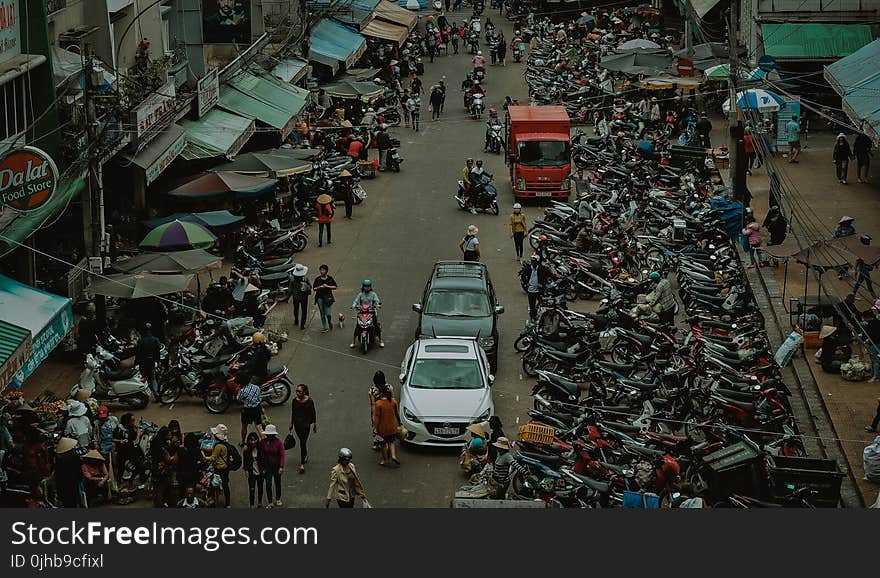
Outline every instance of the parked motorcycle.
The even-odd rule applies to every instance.
[[[150,399],[150,389],[145,379],[141,376],[136,368],[114,371],[107,369],[94,354],[87,354],[84,363],[84,369],[81,374],[78,383],[69,391],[69,397],[73,398],[80,389],[87,389],[92,391],[91,397],[103,404],[119,404],[134,409],[142,409],[148,406]]]

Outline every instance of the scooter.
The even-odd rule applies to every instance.
[[[472,76],[475,81],[483,82],[485,78],[485,68],[481,67],[475,67],[473,70]]]
[[[484,95],[477,93],[471,97],[471,116],[476,119],[481,118],[484,108],[483,99]]]
[[[514,61],[518,63],[521,62],[523,56],[525,52],[525,43],[519,42],[514,45],[513,51],[513,55]]]
[[[488,138],[489,149],[496,154],[500,154],[503,142],[502,133],[503,127],[499,124],[494,124],[489,126],[489,140]]]
[[[367,353],[371,345],[375,343],[376,341],[375,312],[369,304],[361,304],[357,310],[356,318],[358,326],[357,332],[355,337],[355,341],[361,344],[363,354]]]
[[[455,197],[460,209],[464,210],[473,209],[492,213],[497,216],[500,211],[497,199],[497,191],[491,183],[491,177],[480,182],[473,182],[470,193],[470,207],[466,200],[464,183],[461,179],[458,182],[459,187]]]
[[[400,166],[404,159],[400,157],[397,147],[392,147],[386,152],[385,157],[385,170],[390,171],[396,172],[400,172]]]
[[[150,391],[145,379],[140,376],[136,368],[118,371],[108,371],[94,355],[88,354],[85,360],[85,367],[80,376],[79,381],[69,392],[69,397],[74,398],[80,389],[88,389],[92,391],[92,397],[103,404],[110,403],[118,403],[134,409],[142,409],[148,406],[150,399]]]

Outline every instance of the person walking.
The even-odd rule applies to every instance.
[[[856,137],[853,144],[853,153],[857,162],[857,178],[859,183],[869,183],[870,159],[872,156],[872,141],[865,133],[859,133]]]
[[[443,91],[439,85],[435,85],[432,89],[429,98],[431,110],[432,120],[436,120],[439,119],[443,103]]]
[[[241,439],[240,446],[244,448],[249,425],[253,424],[259,436],[262,437],[263,433],[262,428],[263,415],[264,411],[262,405],[260,384],[255,381],[256,378],[250,380],[245,386],[241,388],[236,398],[242,404],[241,415]]]
[[[786,125],[786,133],[789,150],[789,163],[799,163],[797,159],[801,151],[800,134],[800,124],[797,115],[793,115],[790,121]]]
[[[833,151],[833,157],[836,167],[836,175],[840,184],[847,184],[848,166],[850,159],[854,158],[852,151],[844,133],[839,133]]]
[[[315,292],[315,303],[318,311],[322,326],[322,334],[333,330],[332,310],[332,306],[335,300],[332,292],[338,288],[335,279],[329,275],[329,267],[325,264],[321,264],[319,268],[319,274],[313,282],[313,288]]]
[[[529,263],[522,268],[521,275],[526,288],[529,308],[529,317],[532,322],[536,321],[537,315],[538,304],[540,297],[541,291],[550,275],[550,271],[545,265],[541,263],[540,256],[536,253],[531,256]]]
[[[421,103],[420,98],[417,92],[413,91],[406,103],[408,109],[410,114],[412,127],[414,131],[419,131],[420,109]]]
[[[243,452],[243,471],[248,482],[249,504],[251,508],[262,508],[263,504],[264,482],[267,469],[266,453],[260,441],[259,437],[256,433],[252,432],[248,435],[246,442],[246,446]],[[257,499],[255,505],[255,493]]]
[[[458,54],[459,50],[459,43],[461,31],[455,22],[452,25],[450,33],[450,39],[453,48],[454,54]]]
[[[391,139],[387,131],[387,125],[383,123],[379,125],[376,137],[376,142],[378,154],[379,171],[384,171],[386,167],[388,151],[392,148],[392,144]]]
[[[279,438],[276,426],[273,423],[266,426],[264,433],[265,435],[261,442],[266,458],[266,471],[265,478],[266,488],[267,508],[273,507],[281,507],[283,503],[282,499],[281,480],[286,462],[286,452],[283,441]],[[274,495],[275,499],[273,504],[273,482],[275,490]]]
[[[659,315],[659,319],[661,323],[668,326],[674,324],[675,318],[676,303],[674,293],[667,277],[662,276],[658,271],[650,272],[649,279],[657,281],[654,291],[656,298],[656,303],[660,305],[661,311]]]
[[[406,128],[410,128],[411,124],[411,114],[408,105],[409,98],[408,93],[406,89],[401,91],[400,97],[400,101],[405,125]]]
[[[365,506],[370,505],[353,461],[353,452],[348,448],[343,447],[338,451],[337,463],[331,470],[328,490],[325,502],[325,508],[329,508],[332,499],[336,499],[339,508],[354,508],[356,496],[360,496]]]
[[[755,161],[757,156],[755,144],[755,139],[750,127],[745,127],[743,139],[744,150],[747,160],[747,165],[746,174],[751,175],[751,169],[755,167]]]
[[[376,429],[376,424],[374,420],[374,415],[375,405],[381,396],[381,391],[388,387],[385,375],[381,370],[377,370],[374,374],[369,391],[371,430],[374,433]],[[371,435],[372,447],[373,451],[380,451],[382,444],[382,439],[372,432]]]
[[[384,466],[390,466],[389,461],[399,466],[400,462],[397,456],[396,443],[397,434],[400,423],[398,403],[394,398],[392,388],[386,384],[380,388],[380,395],[373,408],[374,435],[382,437],[381,450],[382,459],[379,465]]]
[[[317,433],[316,408],[313,400],[310,396],[310,392],[308,386],[304,384],[297,384],[295,391],[295,396],[292,402],[291,409],[291,420],[288,432],[294,432],[299,441],[301,458],[299,469],[300,474],[305,474],[305,465],[308,461],[308,449],[307,445],[310,432]]]
[[[340,188],[344,204],[345,212],[344,218],[350,220],[352,219],[352,214],[354,202],[354,186],[352,174],[347,170],[343,169],[339,174],[337,178],[337,182]]]
[[[477,235],[479,231],[475,225],[468,225],[467,234],[463,237],[459,243],[459,247],[463,254],[463,259],[466,261],[480,261],[480,247]]]
[[[222,491],[224,499],[224,508],[230,508],[230,502],[231,496],[229,482],[229,448],[231,447],[228,443],[228,428],[222,423],[210,429],[214,443],[209,455],[204,456],[205,461],[210,463],[219,479],[219,485],[211,484],[215,507],[219,507],[219,492]]]
[[[333,206],[333,198],[329,195],[325,193],[318,196],[316,200],[316,210],[319,227],[318,240],[318,246],[323,247],[323,235],[326,228],[327,235],[327,245],[331,244],[331,225],[335,210]]]
[[[512,238],[514,242],[516,257],[518,261],[522,259],[523,255],[523,247],[524,237],[528,227],[526,219],[522,212],[522,207],[520,203],[513,204],[513,212],[509,219],[510,238]]]
[[[742,231],[748,247],[749,256],[751,263],[748,268],[755,268],[760,261],[760,258],[756,255],[756,251],[762,244],[762,239],[760,231],[761,227],[759,223],[752,221]]]
[[[141,376],[146,380],[154,397],[154,401],[159,402],[159,385],[155,368],[160,356],[160,342],[152,333],[152,328],[151,324],[147,323],[136,346],[135,356]]]
[[[301,330],[305,329],[307,317],[307,308],[308,298],[312,291],[312,285],[307,276],[308,268],[301,264],[297,264],[290,273],[290,280],[289,287],[290,301],[293,307],[294,327],[299,326]]]
[[[496,48],[498,63],[501,66],[506,66],[506,56],[508,47],[504,36],[503,33],[499,35],[499,37]]]
[[[864,261],[865,260],[860,257],[855,260],[855,271],[856,277],[853,288],[852,293],[856,294],[860,286],[864,283],[870,295],[876,300],[877,298],[871,277],[871,271],[873,270],[873,266]]]

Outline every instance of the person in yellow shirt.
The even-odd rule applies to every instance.
[[[521,260],[523,256],[523,243],[525,234],[527,230],[527,222],[525,217],[522,213],[522,207],[520,203],[513,204],[513,212],[510,216],[509,220],[510,236],[514,241],[517,261]]]
[[[460,193],[464,196],[466,208],[470,205],[470,194],[471,184],[470,175],[473,169],[474,163],[473,158],[468,158],[466,161],[466,165],[461,172],[461,178],[463,185],[463,192]]]

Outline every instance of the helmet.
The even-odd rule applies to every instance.
[[[656,271],[654,271],[649,274],[649,279],[652,280],[656,280],[660,278],[660,273]]]
[[[553,479],[554,478],[546,477],[541,480],[540,485],[541,490],[545,492],[552,492],[555,487],[555,483]]]
[[[478,80],[474,80],[474,86],[478,86],[480,85],[480,81]]]
[[[352,451],[348,448],[342,447],[338,452],[338,461],[343,462],[349,462],[353,459],[353,455]]]
[[[544,235],[540,235],[537,240],[540,243],[546,242],[549,239]]]
[[[372,281],[369,279],[364,279],[362,282],[362,287],[365,288],[372,288]]]
[[[262,332],[258,332],[253,334],[252,338],[252,342],[255,344],[260,344],[265,343],[265,336]]]
[[[482,51],[479,51],[478,49],[477,55],[481,56],[482,55]]]
[[[867,234],[862,234],[859,238],[862,244],[866,245],[870,245],[872,238],[871,236]]]
[[[520,203],[516,203],[513,205],[513,209],[515,210],[522,209],[522,207]]]
[[[497,110],[494,108],[489,108],[488,112],[490,116],[496,116],[497,114]]]
[[[537,254],[532,254],[531,259],[531,260],[536,261],[540,261],[540,256]]]
[[[473,158],[468,158],[466,161],[467,164],[472,164],[474,162]]]
[[[481,451],[485,446],[485,441],[481,438],[478,437],[471,440],[469,447],[470,451]]]

